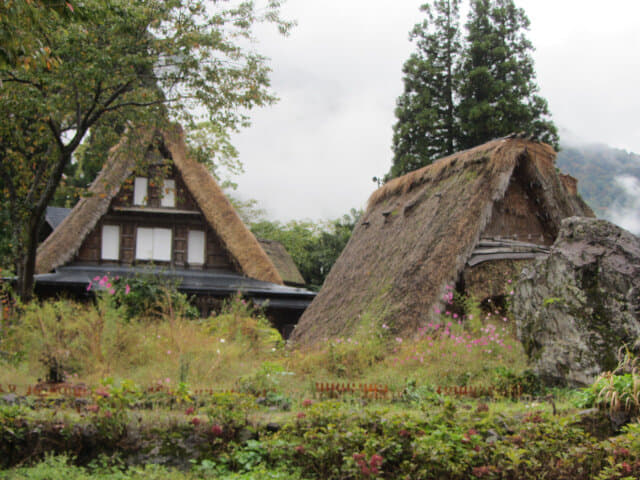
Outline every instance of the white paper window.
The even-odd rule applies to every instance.
[[[146,205],[148,193],[148,179],[144,177],[136,177],[134,183],[134,205]]]
[[[120,229],[118,225],[103,225],[102,230],[102,235],[101,258],[104,260],[119,260]]]
[[[172,243],[172,233],[171,229],[159,228],[138,228],[136,236],[136,259],[145,260],[171,261]]]
[[[195,265],[200,264],[200,265],[205,263],[205,231],[190,230],[188,234],[188,249],[187,260],[189,264]]]
[[[161,204],[162,207],[175,207],[175,181],[171,179],[165,179],[162,189]]]

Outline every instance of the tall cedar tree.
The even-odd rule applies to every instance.
[[[61,181],[65,170],[89,130],[106,122],[113,115],[118,114],[121,120],[151,125],[168,118],[181,121],[190,128],[205,121],[223,145],[231,132],[248,123],[247,109],[272,103],[274,99],[269,90],[269,69],[264,58],[247,46],[253,38],[253,26],[260,21],[273,22],[285,34],[291,24],[281,21],[279,14],[280,0],[264,0],[264,8],[249,2],[206,0],[86,0],[74,6],[67,2],[61,3],[63,15],[57,8],[40,8],[40,4],[19,0],[8,5],[31,5],[37,8],[35,17],[23,15],[21,10],[8,10],[14,29],[0,35],[3,41],[21,39],[26,48],[4,51],[0,67],[0,189],[1,229],[8,232],[11,240],[0,244],[3,249],[8,247],[18,278],[17,292],[24,300],[32,296],[38,234],[44,222],[44,213]],[[45,55],[34,55],[29,48],[42,44]],[[4,17],[6,5],[0,9]]]
[[[526,37],[525,33],[530,23],[523,9],[516,7],[514,0],[472,0],[467,29],[466,45],[462,64],[459,113],[461,130],[460,147],[469,148],[514,132],[523,132],[558,148],[558,131],[550,119],[547,102],[537,94],[538,88],[535,82],[534,62],[531,56],[533,45]]]
[[[392,148],[394,155],[390,176],[396,177],[430,163],[443,156],[454,153],[458,146],[459,129],[456,114],[455,96],[458,89],[459,81],[457,63],[461,54],[459,15],[460,0],[434,0],[433,5],[425,4],[420,7],[427,17],[422,23],[416,24],[410,35],[411,40],[416,40],[417,52],[413,53],[403,66],[404,80],[404,92],[397,100],[396,114],[397,122],[394,126],[393,144]]]

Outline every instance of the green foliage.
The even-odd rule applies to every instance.
[[[22,351],[33,363],[40,362],[46,369],[46,376],[48,380],[56,382],[63,381],[68,373],[81,372],[85,368],[84,361],[89,357],[94,362],[103,363],[105,356],[116,354],[120,340],[127,340],[120,338],[118,328],[118,311],[108,307],[104,301],[99,301],[95,309],[65,300],[45,302],[40,305],[33,303],[26,306],[20,320],[20,328],[16,328],[9,340],[16,351]]]
[[[558,141],[557,129],[550,119],[546,100],[539,96],[531,53],[534,47],[524,34],[530,24],[523,10],[516,7],[513,0],[473,0],[467,21],[465,42],[460,42],[459,0],[433,0],[421,7],[426,19],[414,27],[410,37],[417,41],[417,49],[404,64],[404,93],[398,98],[393,142],[394,158],[388,178],[400,176],[456,151],[472,147],[514,132],[525,132],[557,147]]]
[[[498,367],[494,369],[494,385],[497,390],[505,392],[512,392],[519,388],[521,393],[526,395],[537,396],[542,395],[545,391],[544,385],[538,376],[532,370],[527,370],[517,373],[505,366],[506,367]]]
[[[532,56],[533,46],[524,33],[529,27],[529,21],[523,9],[517,7],[513,0],[473,0],[467,24],[466,46],[461,71],[462,83],[460,91],[461,98],[459,109],[463,148],[470,148],[492,139],[504,136],[514,132],[524,132],[558,148],[557,129],[550,119],[547,102],[537,94],[538,88],[535,82],[535,71]]]
[[[267,361],[262,363],[258,369],[250,374],[240,378],[238,382],[239,391],[258,396],[266,395],[269,393],[282,394],[282,388],[281,382],[282,378],[294,374],[291,372],[287,372],[281,364]],[[270,401],[273,403],[279,403],[278,399],[272,395]]]
[[[309,221],[291,221],[286,224],[275,221],[262,220],[251,224],[250,228],[256,237],[280,242],[290,254],[303,277],[308,288],[315,290],[319,290],[330,270],[349,240],[352,232],[360,217],[362,212],[352,208],[350,212],[341,218],[324,223],[316,223]]]
[[[460,0],[436,0],[421,6],[426,18],[423,22],[415,25],[409,37],[416,42],[417,51],[410,56],[403,66],[404,93],[398,98],[395,112],[397,121],[393,128],[394,132],[392,148],[394,155],[390,176],[396,177],[428,164],[437,159],[454,153],[458,147],[459,137],[455,97],[459,89],[458,63],[462,52],[462,46],[460,41],[459,10]]]
[[[238,393],[216,393],[211,397],[205,410],[207,416],[212,424],[221,426],[223,430],[234,432],[237,429],[246,426],[249,422],[249,414],[257,409],[255,398],[250,395]]]
[[[122,307],[127,319],[143,317],[160,318],[165,315],[178,316],[186,318],[195,319],[199,317],[199,313],[196,307],[192,305],[186,295],[178,291],[178,284],[170,279],[155,274],[138,274],[132,277],[113,278],[113,300],[116,306]],[[104,294],[109,295],[111,291],[107,290]]]
[[[239,294],[225,301],[219,314],[208,319],[208,330],[211,335],[219,338],[222,343],[228,342],[237,344],[250,351],[256,352],[276,351],[284,346],[284,341],[278,330],[273,327],[262,311],[251,302],[246,300]]]
[[[280,0],[267,0],[266,4],[171,0],[152,0],[145,2],[86,0],[72,8],[37,8],[44,2],[26,2],[19,0],[0,9],[0,22],[11,27],[6,35],[10,41],[33,27],[38,31],[25,34],[25,48],[41,43],[45,52],[41,61],[5,61],[0,64],[0,80],[4,94],[0,98],[0,158],[0,187],[3,209],[8,211],[13,225],[4,231],[10,235],[11,257],[17,265],[18,293],[30,299],[38,234],[43,223],[44,213],[76,151],[91,128],[113,124],[120,128],[128,121],[151,128],[176,119],[191,129],[204,124],[214,144],[195,144],[195,148],[208,153],[217,147],[222,160],[233,154],[228,142],[229,134],[248,124],[248,109],[272,103],[276,98],[270,93],[267,60],[244,45],[252,38],[254,25],[259,22],[272,22],[285,34],[291,25],[279,18]],[[82,171],[93,163],[85,156]],[[12,57],[11,51],[5,49],[4,57]]]

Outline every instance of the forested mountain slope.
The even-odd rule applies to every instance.
[[[578,179],[578,186],[579,192],[583,198],[592,208],[599,217],[609,219],[632,231],[636,228],[640,228],[640,155],[611,147],[603,144],[590,144],[588,145],[563,145],[556,161],[557,165],[562,171],[570,174]]]

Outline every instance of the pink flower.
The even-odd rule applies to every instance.
[[[401,337],[396,337],[396,342],[401,343],[403,342],[401,341],[403,341]]]
[[[111,288],[110,290],[109,288],[109,293],[110,295],[114,295],[115,293],[115,289]]]
[[[90,281],[86,289],[88,291],[90,291],[92,287],[92,281]]]
[[[130,293],[130,289],[131,290],[129,285],[127,283],[125,286],[125,295],[127,295]]]
[[[101,277],[99,276],[97,276],[93,278],[93,281],[97,282],[99,281]]]

